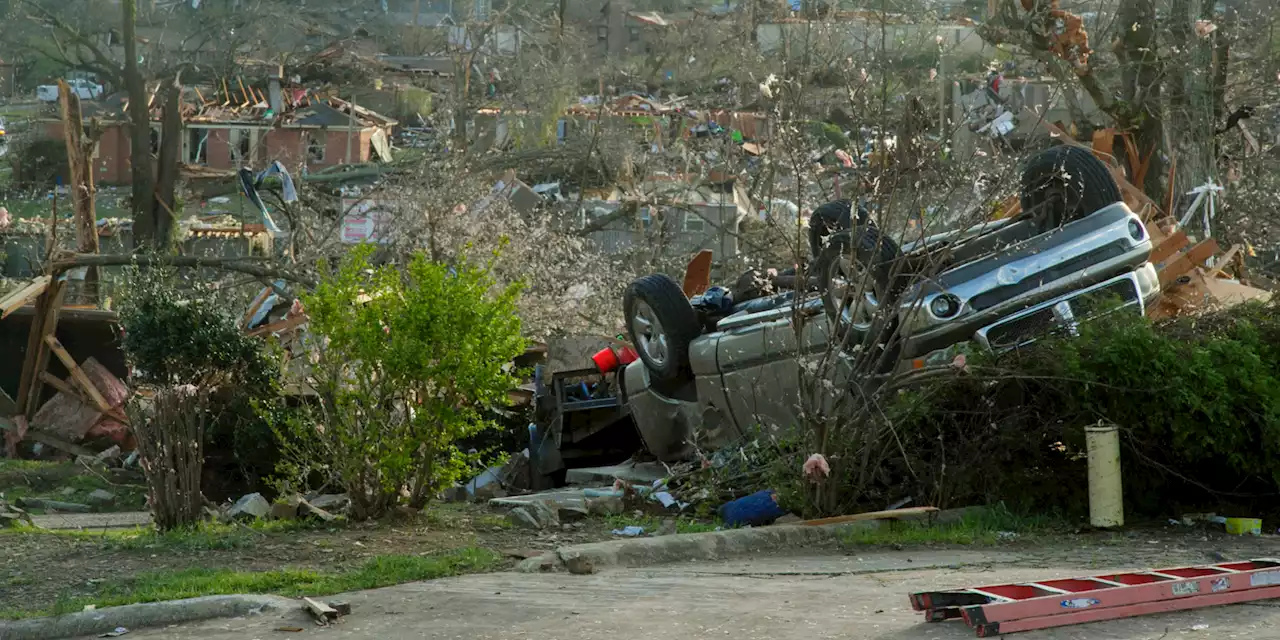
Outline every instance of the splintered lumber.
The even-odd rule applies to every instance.
[[[34,414],[38,405],[42,386],[38,380],[38,373],[47,369],[49,353],[43,337],[55,335],[59,316],[66,290],[65,283],[60,280],[54,282],[40,297],[36,306],[28,339],[26,358],[23,365],[17,401],[19,405],[19,413],[30,419]]]
[[[76,456],[93,456],[97,453],[83,446],[74,444],[37,430],[29,429],[25,433],[25,438],[66,452]],[[0,431],[15,431],[19,428],[13,421],[0,416]]]
[[[0,320],[45,292],[52,280],[50,276],[39,276],[26,285],[0,298]]]
[[[1213,280],[1226,268],[1243,249],[1243,245],[1237,244],[1231,247],[1226,254],[1215,259],[1215,266],[1205,274],[1206,279]]]
[[[820,526],[858,521],[890,519],[895,519],[907,516],[914,516],[937,512],[938,508],[929,506],[883,511],[870,512],[803,521],[798,524],[806,526]]]
[[[1158,272],[1160,284],[1162,289],[1166,288],[1183,276],[1188,274],[1197,267],[1203,265],[1206,260],[1216,254],[1219,249],[1218,243],[1211,238],[1199,243],[1169,262]]]
[[[62,362],[69,372],[73,380],[77,383],[99,411],[105,413],[110,411],[112,407],[93,384],[72,356],[68,353],[55,336],[50,335],[45,338],[46,343],[52,351]]]
[[[326,622],[336,620],[338,616],[338,611],[328,605],[308,597],[303,597],[304,604],[314,617],[319,621]]]
[[[1165,239],[1154,247],[1149,257],[1149,261],[1153,264],[1158,265],[1163,263],[1189,245],[1189,239],[1184,231],[1179,230]]]

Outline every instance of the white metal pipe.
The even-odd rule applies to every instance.
[[[1086,443],[1088,462],[1088,485],[1091,523],[1094,527],[1103,528],[1120,527],[1124,523],[1119,436],[1118,426],[1113,425],[1100,424],[1085,427]]]

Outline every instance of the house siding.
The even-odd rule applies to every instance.
[[[263,165],[278,160],[291,169],[301,166],[307,158],[307,135],[321,135],[325,144],[324,161],[306,163],[309,170],[345,164],[348,138],[346,130],[306,129],[287,128],[270,130],[258,129],[256,148],[251,148],[251,157],[256,165]],[[96,155],[92,160],[95,182],[99,184],[128,184],[131,180],[131,145],[127,125],[113,124],[105,127]],[[206,148],[207,167],[217,169],[232,170],[241,168],[231,154],[231,131],[240,127],[208,127],[209,133]],[[370,127],[351,135],[352,163],[369,162],[373,156],[371,148],[375,128]],[[44,122],[42,132],[49,138],[61,139],[63,135],[62,123],[57,121]]]

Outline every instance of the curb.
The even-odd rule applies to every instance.
[[[0,621],[0,640],[52,640],[111,632],[119,626],[131,630],[218,618],[241,617],[276,610],[295,608],[300,606],[292,599],[276,596],[246,595],[222,595],[161,602],[126,605],[73,613],[60,616],[13,621]]]
[[[720,560],[739,556],[780,551],[791,548],[837,543],[850,531],[875,529],[889,521],[867,520],[821,526],[783,525],[654,537],[625,539],[562,547],[541,555],[524,560],[516,566],[516,571],[528,573],[566,571],[576,574],[589,574],[607,568],[632,568],[679,562]],[[925,521],[929,524],[956,522],[982,509],[972,507],[938,512],[924,516],[902,517],[901,521]]]
[[[846,524],[813,527],[809,526],[785,525],[610,541],[562,547],[552,552],[522,561],[515,570],[523,572],[569,571],[576,574],[593,573],[601,569],[615,567],[639,567],[678,562],[704,560],[718,560],[736,556],[775,551],[787,548],[837,542],[845,532],[878,527],[876,522],[855,522]]]

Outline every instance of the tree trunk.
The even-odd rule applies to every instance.
[[[176,77],[173,84],[164,91],[163,102],[161,144],[157,167],[157,178],[152,216],[154,223],[154,242],[157,250],[167,250],[172,238],[174,226],[176,222],[176,203],[175,192],[178,172],[182,133],[181,106],[181,85]]]
[[[125,61],[123,67],[125,87],[129,97],[129,112],[131,147],[133,235],[135,248],[148,248],[154,250],[167,249],[168,237],[159,235],[157,221],[154,217],[154,187],[153,164],[151,160],[151,136],[149,107],[145,84],[139,68],[136,37],[137,0],[122,0],[122,35]]]
[[[1124,104],[1118,124],[1132,135],[1139,154],[1139,164],[1146,161],[1147,167],[1142,186],[1145,193],[1156,202],[1164,202],[1164,190],[1162,182],[1165,172],[1163,136],[1163,111],[1160,81],[1161,71],[1157,51],[1156,13],[1154,0],[1125,0],[1119,7],[1117,18],[1123,34],[1118,53],[1122,67],[1122,93]]]

